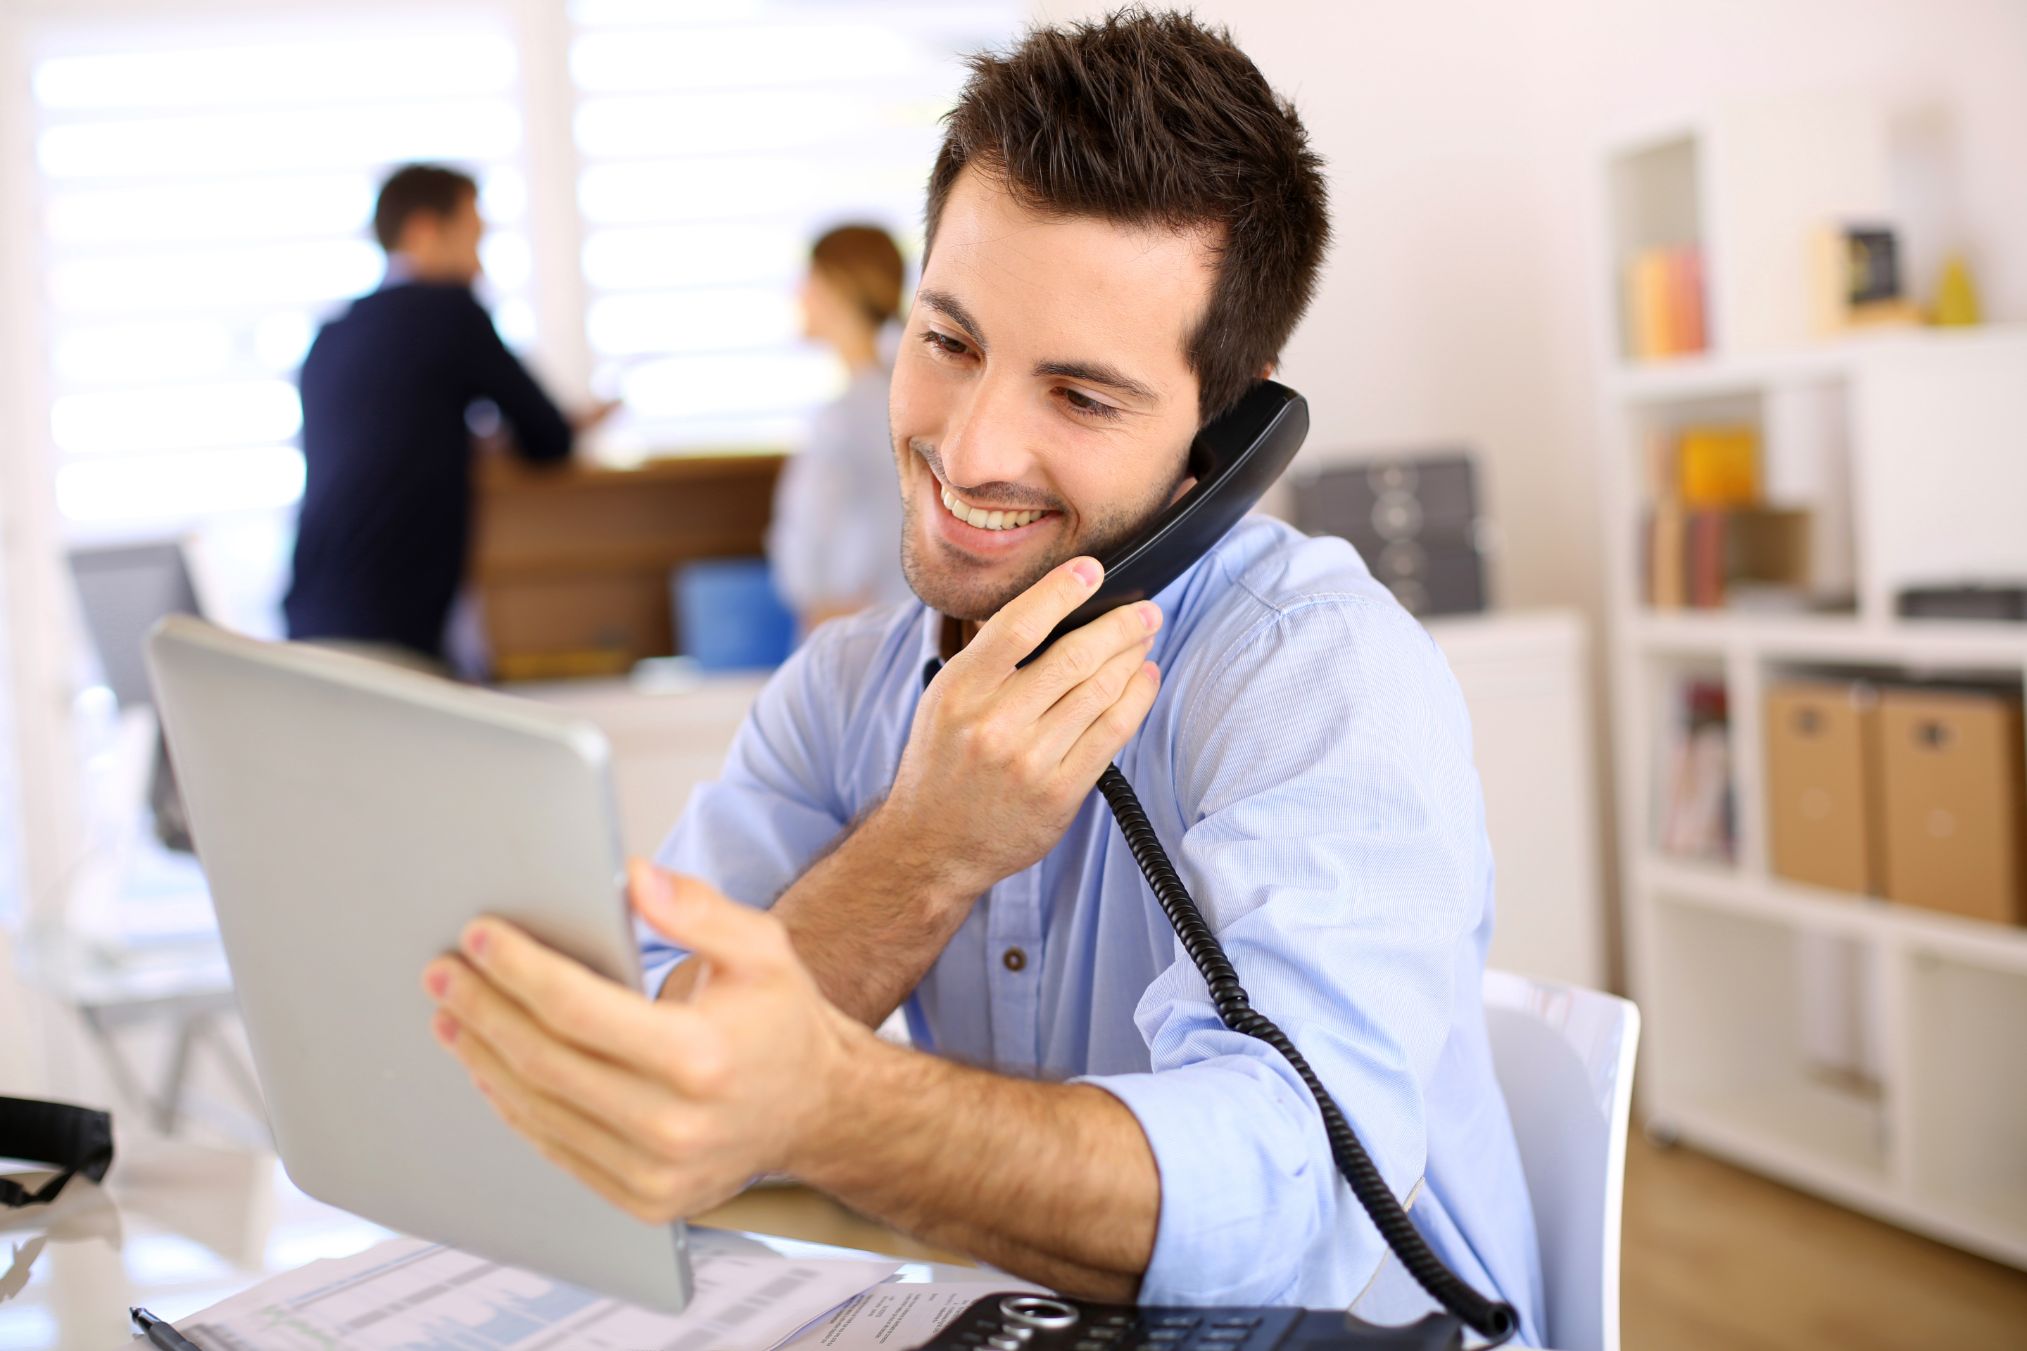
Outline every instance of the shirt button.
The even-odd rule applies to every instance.
[[[1009,971],[1018,972],[1024,969],[1027,963],[1027,956],[1020,947],[1009,947],[1004,953],[1002,958],[1003,964]]]

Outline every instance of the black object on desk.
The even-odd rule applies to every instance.
[[[1463,1325],[1454,1317],[1434,1316],[1412,1325],[1381,1328],[1342,1312],[1281,1307],[1163,1308],[1108,1305],[1010,1291],[981,1298],[941,1331],[922,1351],[1454,1351],[1462,1345]]]
[[[1295,525],[1307,534],[1342,536],[1354,545],[1376,579],[1389,588],[1404,607],[1417,617],[1485,611],[1489,604],[1486,546],[1490,531],[1480,513],[1474,459],[1467,451],[1336,464],[1304,476],[1295,483]]]
[[[172,1324],[139,1307],[130,1307],[130,1316],[151,1344],[166,1351],[202,1351],[197,1346],[182,1336]]]

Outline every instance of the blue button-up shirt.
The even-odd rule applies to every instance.
[[[1529,1197],[1490,1058],[1479,989],[1493,921],[1493,873],[1467,717],[1441,653],[1342,540],[1307,538],[1280,522],[1251,517],[1157,598],[1166,618],[1151,654],[1165,677],[1150,715],[1117,760],[1252,997],[1300,1046],[1437,1253],[1469,1284],[1514,1303],[1534,1341],[1542,1287]],[[1394,1260],[1333,1166],[1316,1108],[1287,1064],[1264,1044],[1227,1030],[1095,792],[1049,855],[983,895],[904,1007],[917,1046],[1022,1076],[1088,1082],[1114,1094],[1139,1120],[1158,1164],[1162,1196],[1143,1303],[1350,1306],[1373,1321],[1404,1322],[1432,1306]],[[942,619],[916,602],[824,625],[765,688],[735,742],[721,780],[700,788],[659,856],[664,866],[707,879],[736,900],[766,906],[889,787],[906,743],[926,661],[939,655]],[[651,941],[646,963],[657,982],[678,954]]]

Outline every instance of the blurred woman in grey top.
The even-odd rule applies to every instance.
[[[905,269],[898,246],[885,231],[872,226],[848,225],[829,231],[815,243],[800,297],[806,336],[830,346],[845,364],[849,379],[843,394],[816,415],[807,444],[786,463],[777,485],[766,548],[778,592],[797,614],[805,634],[824,620],[877,604],[913,598],[898,563],[902,511],[888,428],[888,392],[892,352],[883,341],[883,331],[899,315]]]

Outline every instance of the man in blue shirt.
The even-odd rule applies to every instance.
[[[1311,540],[1268,520],[1247,521],[1155,599],[1116,610],[1019,664],[1099,584],[1101,557],[1188,487],[1186,453],[1195,430],[1269,370],[1310,295],[1327,231],[1322,175],[1298,120],[1228,39],[1178,15],[1133,15],[1033,34],[1008,56],[976,58],[929,187],[930,250],[891,386],[890,422],[904,504],[903,555],[916,603],[824,626],[764,690],[717,783],[700,791],[654,866],[635,865],[632,899],[651,929],[651,1001],[593,976],[491,918],[425,972],[442,1038],[507,1118],[551,1158],[644,1220],[696,1214],[766,1171],[790,1172],[871,1215],[1070,1293],[1149,1303],[1294,1303],[1404,1322],[1429,1308],[1336,1173],[1314,1102],[1275,1051],[1224,1028],[1092,785],[1117,760],[1259,1007],[1289,1034],[1330,1088],[1423,1235],[1464,1281],[1517,1307],[1531,1341],[1542,1299],[1530,1203],[1488,1052],[1479,989],[1492,920],[1492,871],[1465,712],[1437,649],[1341,541]],[[867,1029],[904,1007],[917,1049],[886,1046]]]

